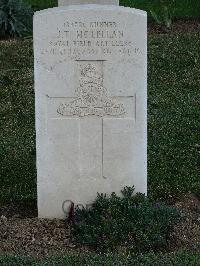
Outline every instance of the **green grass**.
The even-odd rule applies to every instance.
[[[175,0],[174,9],[175,13],[175,17],[182,17],[180,18],[189,17],[200,17],[200,1],[198,0]],[[159,1],[157,0],[150,0],[152,1],[146,0],[120,0],[120,5],[124,6],[133,7],[145,10],[149,12],[149,9],[152,7],[153,3],[156,7],[156,9],[159,9]],[[42,9],[52,7],[54,7],[58,5],[56,0],[22,0],[30,4],[37,9]],[[168,5],[173,0],[165,0],[165,1]]]
[[[200,79],[200,60],[198,60],[200,52],[200,34],[189,35],[185,34],[181,36],[157,36],[149,38],[148,57],[149,61],[148,74],[148,161],[149,195],[156,199],[173,197],[189,191],[200,195],[200,183],[198,169],[198,162],[199,150],[198,139],[199,117],[198,98]],[[0,154],[1,158],[0,175],[0,203],[13,202],[28,204],[36,201],[36,178],[35,155],[34,104],[33,75],[33,61],[32,40],[25,40],[19,41],[0,41],[0,95],[1,99],[0,108],[1,123],[0,128]]]
[[[154,198],[175,196],[182,192],[182,193],[191,191],[200,195],[200,181],[198,171],[199,143],[198,132],[200,126],[198,101],[200,78],[200,62],[199,58],[200,48],[200,35],[181,35],[183,36],[163,37],[152,37],[149,39],[148,74],[148,147],[148,158],[149,192]]]
[[[35,142],[34,119],[34,101],[33,78],[33,60],[32,41],[28,40],[24,41],[13,41],[0,41],[0,96],[1,100],[0,107],[0,114],[1,118],[0,129],[0,154],[1,158],[0,183],[0,201],[10,201],[25,202],[35,200],[36,196],[36,180],[35,157]]]
[[[94,253],[85,253],[69,253],[62,257],[58,257],[42,259],[37,259],[28,257],[10,256],[0,256],[0,266],[24,266],[28,265],[33,266],[44,266],[42,265],[54,266],[58,265],[73,266],[92,265],[96,266],[101,265],[110,266],[114,265],[119,266],[131,265],[138,266],[195,266],[200,265],[200,254],[194,254],[185,252],[173,253],[164,255],[164,254],[157,255],[153,254],[140,255],[136,256],[132,254],[123,255],[112,254],[112,253],[105,255],[98,255]]]

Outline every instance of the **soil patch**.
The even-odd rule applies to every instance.
[[[172,34],[176,34],[195,33],[200,33],[200,19],[192,19],[190,20],[178,20],[174,21],[171,28],[169,29],[166,28],[166,27],[155,22],[148,22],[148,34],[153,35],[164,34],[168,34],[168,35]]]
[[[37,257],[50,256],[58,254],[62,254],[71,248],[73,248],[72,244],[70,244],[70,229],[66,225],[64,221],[58,220],[52,220],[32,218],[23,219],[17,218],[7,218],[3,215],[0,219],[0,255],[4,254],[17,255],[32,256]]]
[[[2,213],[0,220],[0,255],[4,254],[21,255],[39,257],[50,256],[59,254],[60,255],[64,254],[67,250],[78,249],[71,243],[70,232],[70,228],[64,221],[58,220],[52,220],[32,218],[21,218],[17,215],[6,217],[4,212],[4,216]],[[174,204],[181,212],[183,216],[183,220],[176,226],[170,235],[169,244],[169,251],[176,251],[184,248],[191,251],[200,251],[200,200],[192,194],[186,194],[183,198]]]
[[[183,218],[181,222],[177,225],[175,227],[173,231],[170,236],[170,241],[169,245],[171,251],[175,251],[181,249],[186,249],[192,251],[200,251],[200,200],[192,194],[187,193],[189,194],[184,195],[181,200],[176,203],[175,206],[179,209],[183,216]]]

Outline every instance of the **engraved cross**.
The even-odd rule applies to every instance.
[[[125,119],[132,116],[136,118],[136,95],[130,96],[110,97],[107,88],[104,87],[103,80],[103,67],[104,61],[77,61],[78,85],[75,91],[76,97],[74,98],[62,98],[64,101],[57,104],[56,111],[59,117],[65,119],[77,118],[79,122],[79,143],[80,177],[100,178],[99,177],[107,178],[104,174],[104,137],[106,133],[104,130],[104,120],[107,119]]]

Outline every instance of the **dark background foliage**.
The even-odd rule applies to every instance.
[[[56,6],[58,5],[57,1],[53,0],[41,0],[43,1],[35,0],[0,0],[0,38],[13,37],[20,37],[32,34],[32,19],[33,11],[39,10]],[[154,0],[150,1],[144,0],[121,0],[119,5],[125,6],[139,8],[147,11],[149,19],[155,21],[159,24],[164,25],[168,28],[171,28],[172,23],[175,18],[181,18],[185,17],[190,18],[196,18],[200,17],[200,1],[192,0],[187,0],[183,1],[179,0]]]
[[[0,0],[0,38],[4,37],[4,38],[9,36],[12,37],[20,37],[31,34],[32,32],[32,21],[33,11],[30,6],[20,0]]]
[[[133,7],[145,10],[149,12],[151,8],[157,11],[162,7],[164,6],[164,5],[173,9],[175,13],[174,12],[175,17],[200,17],[200,2],[197,0],[150,0],[152,1],[146,0],[120,0],[120,5],[129,7]],[[57,1],[58,0],[22,0],[25,2],[33,6],[33,8],[37,9],[41,9],[58,6]]]

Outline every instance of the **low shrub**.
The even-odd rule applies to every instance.
[[[0,0],[0,38],[11,37],[21,37],[28,34],[32,32],[32,18],[33,12],[30,6],[19,0]]]
[[[109,196],[102,194],[98,194],[97,198],[90,208],[86,209],[77,207],[75,210],[74,219],[72,227],[72,235],[76,244],[85,245],[93,249],[98,250],[126,249],[127,248],[135,252],[144,252],[161,250],[167,247],[168,235],[172,226],[181,218],[180,213],[175,208],[167,206],[162,203],[152,203],[145,195],[138,193],[134,195],[134,188],[127,187],[122,190],[122,198],[113,193]]]

